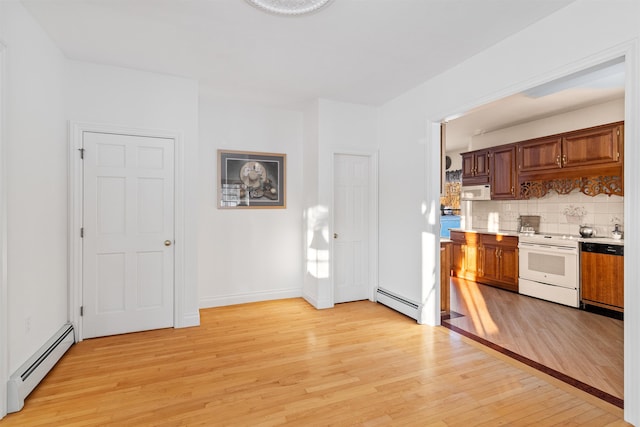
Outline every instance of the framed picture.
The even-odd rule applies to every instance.
[[[238,151],[218,150],[218,208],[286,208],[286,154],[266,153]]]

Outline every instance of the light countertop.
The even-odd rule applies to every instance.
[[[450,231],[457,231],[471,233],[477,233],[495,235],[501,235],[519,237],[521,234],[513,230],[506,230],[490,231],[487,229],[478,228],[465,230],[466,229],[455,228],[451,228]],[[579,242],[587,242],[607,244],[617,245],[624,246],[624,239],[615,239],[611,237],[598,236],[590,238],[586,238],[575,236],[575,240]],[[545,234],[544,232],[539,234]]]

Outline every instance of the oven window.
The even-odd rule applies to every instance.
[[[529,270],[560,276],[565,276],[565,257],[563,256],[543,254],[541,253],[530,252],[528,255],[528,263],[527,265]]]

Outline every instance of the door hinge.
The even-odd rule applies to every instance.
[[[84,310],[83,311],[83,306],[81,306],[80,309],[80,315],[82,318],[83,314]]]
[[[84,159],[84,155],[85,149],[83,148],[79,148],[81,149],[78,149],[80,153],[80,158],[83,159]]]
[[[83,238],[84,236],[84,230],[83,226],[80,230],[80,237]]]

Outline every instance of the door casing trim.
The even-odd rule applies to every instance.
[[[172,139],[174,143],[174,251],[174,299],[173,320],[174,328],[184,324],[183,318],[186,314],[184,309],[185,279],[185,243],[184,188],[184,164],[183,137],[180,132],[152,129],[144,129],[96,123],[69,121],[69,151],[68,192],[69,196],[68,207],[68,225],[69,297],[68,301],[69,319],[73,324],[76,342],[83,339],[82,321],[80,313],[83,286],[82,279],[82,239],[80,235],[80,230],[83,225],[83,166],[79,151],[83,144],[83,136],[85,132],[117,134]]]
[[[7,389],[6,385],[9,377],[9,366],[8,361],[9,357],[8,348],[8,292],[7,269],[7,189],[6,184],[7,180],[5,147],[6,141],[6,116],[5,112],[6,106],[5,94],[7,89],[6,82],[6,46],[0,39],[0,420],[7,414]]]

